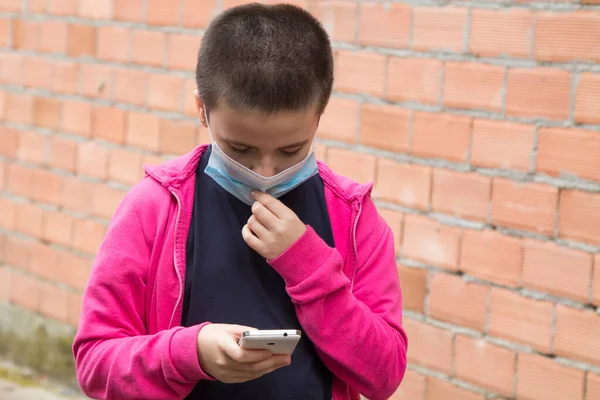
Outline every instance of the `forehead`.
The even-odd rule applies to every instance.
[[[218,132],[213,132],[222,139],[240,142],[253,146],[280,146],[308,139],[315,133],[318,121],[318,114],[316,108],[312,109],[293,111],[283,111],[272,113],[266,113],[259,110],[240,111],[234,110],[229,107],[219,107],[210,114],[212,128]]]

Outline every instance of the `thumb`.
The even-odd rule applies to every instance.
[[[240,325],[227,325],[226,329],[228,333],[237,336],[241,336],[244,332],[249,331],[254,331],[258,330],[257,328]]]

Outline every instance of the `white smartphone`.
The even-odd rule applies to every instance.
[[[259,330],[255,331],[245,331],[239,341],[239,345],[244,349],[263,350],[270,350],[272,354],[278,354],[292,355],[302,335],[302,332],[298,330]]]

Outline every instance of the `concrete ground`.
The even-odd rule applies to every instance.
[[[4,380],[0,380],[0,400],[65,400],[74,397],[67,397],[60,395],[60,394],[41,387],[25,387],[13,382]]]

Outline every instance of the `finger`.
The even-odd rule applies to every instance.
[[[261,251],[263,246],[261,240],[251,232],[249,227],[247,223],[242,229],[242,235],[245,242],[254,250],[260,254],[262,254]]]
[[[257,236],[262,239],[266,237],[269,233],[269,230],[257,219],[255,215],[252,215],[248,221],[248,226],[253,233]]]
[[[282,219],[288,215],[291,210],[287,207],[280,201],[267,193],[257,191],[252,193],[252,197],[263,205],[274,214],[277,218]]]
[[[250,331],[254,331],[258,330],[257,328],[240,325],[232,324],[227,324],[225,325],[224,325],[228,333],[229,333],[239,338],[243,335],[244,332]]]
[[[290,364],[291,360],[290,356],[286,355],[273,355],[267,359],[254,362],[242,363],[236,363],[231,366],[232,369],[236,371],[242,371],[257,374],[263,373],[268,370],[272,370],[274,368],[279,368]]]
[[[279,218],[274,214],[265,206],[261,202],[257,201],[252,205],[252,210],[253,216],[255,216],[258,221],[269,230],[274,229],[279,222]]]

